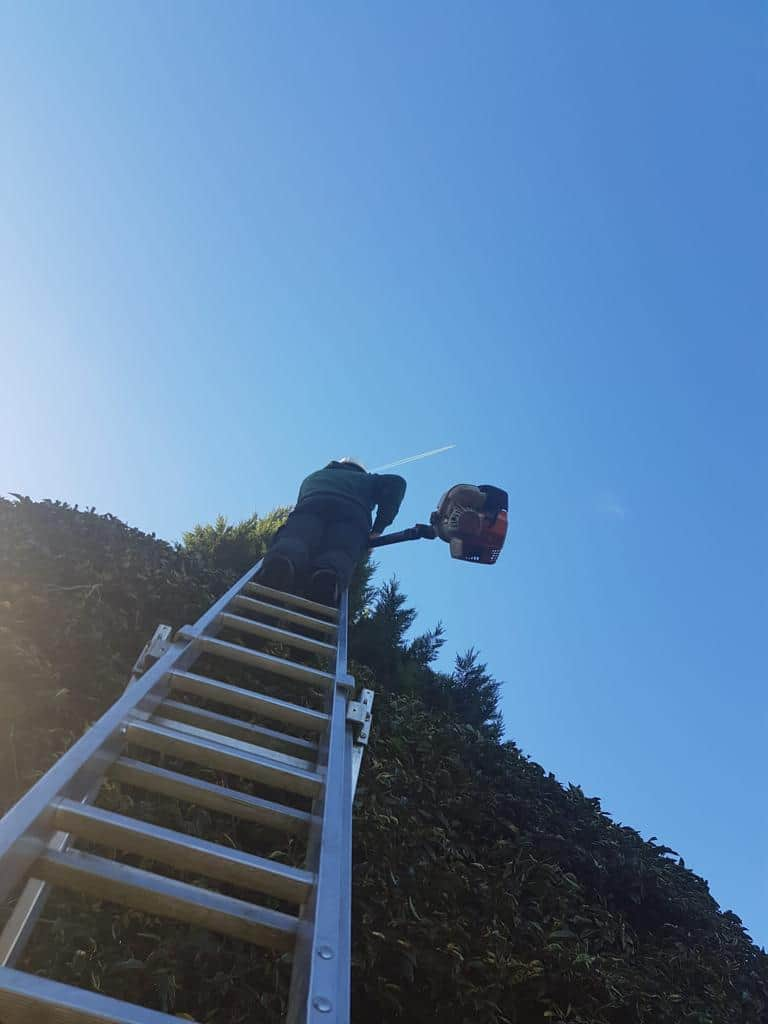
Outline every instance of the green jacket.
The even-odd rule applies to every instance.
[[[379,506],[372,528],[372,532],[381,532],[394,521],[406,490],[406,482],[401,476],[390,474],[381,475],[365,472],[355,467],[332,461],[328,466],[309,475],[302,483],[298,498],[299,503],[311,498],[332,497],[346,499],[358,505],[370,516],[374,507]]]

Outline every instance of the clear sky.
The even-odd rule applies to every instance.
[[[511,0],[503,3],[0,3],[0,489],[94,505],[169,540],[221,512],[234,520],[293,500],[301,477],[334,455],[357,454],[373,465],[453,441],[457,449],[412,467],[400,525],[424,518],[445,486],[458,481],[498,483],[511,493],[511,531],[502,559],[495,569],[462,565],[428,542],[380,553],[381,576],[397,571],[425,629],[442,618],[448,631],[446,658],[474,643],[502,681],[507,735],[564,782],[577,782],[618,820],[677,849],[762,944],[768,943],[768,828],[766,824],[767,392],[766,303],[768,13],[760,0],[649,2]]]

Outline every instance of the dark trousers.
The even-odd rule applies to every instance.
[[[278,554],[289,558],[293,563],[299,578],[318,569],[329,569],[335,571],[341,589],[348,587],[355,565],[367,548],[371,525],[370,516],[360,507],[344,498],[313,498],[298,504],[277,534],[268,554]]]

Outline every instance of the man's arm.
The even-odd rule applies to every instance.
[[[406,491],[406,482],[402,477],[393,474],[377,475],[375,496],[378,509],[371,533],[379,534],[394,521]]]

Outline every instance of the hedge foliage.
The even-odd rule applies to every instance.
[[[440,625],[410,641],[414,615],[394,581],[373,592],[368,565],[357,577],[352,650],[357,680],[376,689],[375,727],[360,783],[354,832],[353,1020],[400,1024],[437,1020],[460,1024],[630,1024],[641,1023],[764,1024],[768,1017],[768,958],[750,942],[738,918],[720,911],[705,885],[670,849],[613,822],[576,787],[565,788],[501,737],[497,683],[471,650],[460,656],[452,673],[437,673],[432,666],[445,638]],[[94,511],[22,499],[0,502],[0,799],[5,810],[122,691],[134,660],[159,621],[178,626],[194,620],[261,551],[286,510],[230,527],[223,521],[193,529],[178,549]],[[48,903],[23,967],[212,1024],[281,1021],[284,1012],[290,959],[121,908],[57,893]],[[100,798],[103,805],[219,841],[300,864],[304,849],[264,830],[112,783]]]

